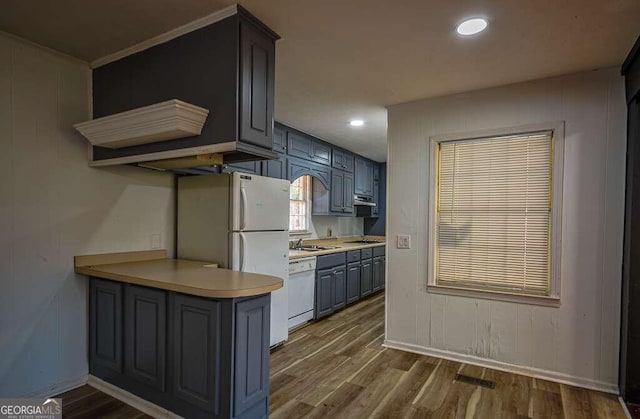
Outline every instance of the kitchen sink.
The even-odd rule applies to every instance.
[[[291,250],[310,251],[314,251],[329,250],[341,248],[337,246],[323,246],[311,245],[307,245],[305,246],[300,246],[292,248]]]

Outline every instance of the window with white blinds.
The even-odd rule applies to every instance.
[[[526,134],[476,139],[445,141],[438,143],[438,176],[435,219],[435,285],[531,295],[549,296],[551,287],[551,246],[553,138],[551,131]]]

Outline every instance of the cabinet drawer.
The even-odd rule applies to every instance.
[[[373,254],[373,249],[371,248],[361,249],[361,259],[368,259],[372,258]]]
[[[348,263],[355,262],[359,262],[361,257],[360,250],[353,250],[347,252],[347,261]]]
[[[386,247],[384,246],[380,246],[378,247],[374,247],[373,250],[373,256],[384,256]]]
[[[328,268],[340,265],[346,265],[346,252],[337,253],[329,255],[317,256],[316,269],[321,269]]]

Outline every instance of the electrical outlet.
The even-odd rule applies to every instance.
[[[159,249],[161,246],[161,234],[152,234],[151,237],[151,248],[154,249]]]
[[[400,249],[410,249],[411,247],[411,240],[410,235],[398,235],[397,238],[397,248]]]

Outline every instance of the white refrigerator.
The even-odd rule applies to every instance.
[[[239,173],[180,177],[178,181],[177,236],[178,258],[213,262],[224,268],[245,272],[259,273],[284,278],[284,287],[271,293],[271,346],[281,344],[288,339],[288,301],[287,297],[288,261],[289,192],[290,182],[283,180]]]

